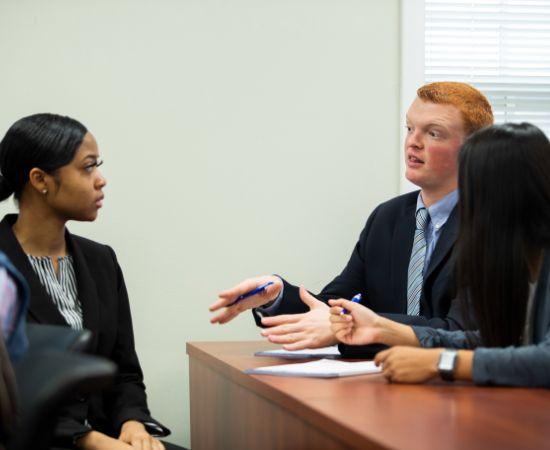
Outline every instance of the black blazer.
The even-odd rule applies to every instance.
[[[407,316],[407,284],[408,268],[415,230],[415,215],[418,191],[396,197],[378,206],[369,217],[349,260],[343,271],[326,286],[317,297],[325,302],[332,298],[351,298],[360,292],[363,297],[362,303],[381,315],[402,323],[427,326],[452,330],[464,328],[459,308],[454,300],[454,292],[452,280],[452,250],[457,236],[458,226],[458,212],[456,206],[444,226],[433,253],[426,274],[420,302],[420,316]],[[284,293],[283,298],[274,314],[305,313],[308,309],[300,299],[297,287],[284,280]],[[258,311],[254,311],[256,322],[261,326]]]
[[[105,392],[79,397],[67,407],[56,431],[56,441],[64,444],[69,443],[92,428],[117,438],[123,422],[131,419],[158,425],[166,436],[170,431],[151,417],[147,405],[142,373],[135,349],[131,316],[127,292],[122,273],[113,250],[109,247],[66,232],[68,251],[73,257],[79,297],[82,305],[84,327],[94,333],[89,353],[107,358],[117,364],[118,370],[113,387]],[[0,248],[26,279],[30,288],[31,298],[27,318],[29,322],[68,325],[41,284],[12,230],[12,225],[17,220],[17,215],[6,215],[0,224]]]

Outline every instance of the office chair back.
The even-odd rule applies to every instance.
[[[88,330],[74,330],[67,326],[27,323],[27,335],[29,343],[29,349],[26,355],[13,366],[17,385],[17,394],[21,419],[8,443],[7,450],[49,450],[60,411],[64,404],[76,394],[86,394],[106,388],[111,382],[116,371],[116,365],[103,358],[77,353],[86,349],[91,339],[92,333]]]
[[[76,392],[85,394],[103,389],[109,386],[116,371],[116,366],[111,362],[102,358],[65,351],[46,350],[39,353],[33,353],[15,366],[15,371],[21,408],[21,422],[8,446],[8,450],[46,450],[50,448],[52,438],[61,408]]]
[[[91,331],[86,329],[76,330],[67,326],[44,324],[26,323],[26,332],[29,343],[29,351],[33,352],[51,349],[75,351],[80,352],[85,351],[88,347],[90,343],[92,335]]]

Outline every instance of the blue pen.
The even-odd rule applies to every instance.
[[[361,301],[362,297],[362,296],[360,293],[356,295],[351,299],[352,302],[357,303]],[[341,315],[350,313],[344,308],[343,308],[340,314]]]
[[[266,288],[274,283],[273,281],[269,281],[246,293],[238,297],[235,301],[228,305],[228,306],[232,306],[243,300],[259,293],[265,290]]]

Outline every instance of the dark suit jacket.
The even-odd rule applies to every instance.
[[[458,226],[457,207],[453,210],[440,235],[427,269],[420,304],[420,316],[407,316],[407,284],[408,268],[415,228],[415,214],[418,191],[396,197],[378,206],[369,217],[349,260],[343,271],[321,291],[317,298],[326,301],[332,298],[343,298],[350,299],[360,292],[363,297],[362,303],[381,315],[402,323],[454,330],[465,328],[457,303],[453,301],[451,253],[456,239]],[[298,288],[284,280],[284,295],[279,307],[272,314],[289,314],[306,312],[307,308],[299,297]],[[346,346],[340,346],[347,356],[354,356],[353,352],[360,349]],[[260,325],[259,311],[254,311],[256,322]]]
[[[87,397],[81,396],[68,406],[66,415],[61,419],[56,434],[56,440],[65,444],[88,431],[92,428],[117,438],[122,423],[130,419],[157,424],[163,429],[166,435],[170,431],[151,418],[147,405],[142,373],[135,350],[132,324],[128,297],[122,273],[113,250],[109,247],[72,234],[66,231],[68,250],[73,257],[78,288],[78,295],[82,305],[84,327],[94,332],[89,352],[109,359],[118,365],[118,372],[113,387],[106,392],[91,395]],[[27,280],[31,293],[31,299],[27,319],[31,322],[66,325],[66,322],[41,284],[31,265],[12,231],[12,226],[16,219],[17,215],[7,215],[0,223],[0,248],[10,259],[14,265]]]

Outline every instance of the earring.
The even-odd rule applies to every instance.
[[[48,190],[47,189],[43,189],[42,192],[42,194],[45,194],[43,195],[47,194]]]

